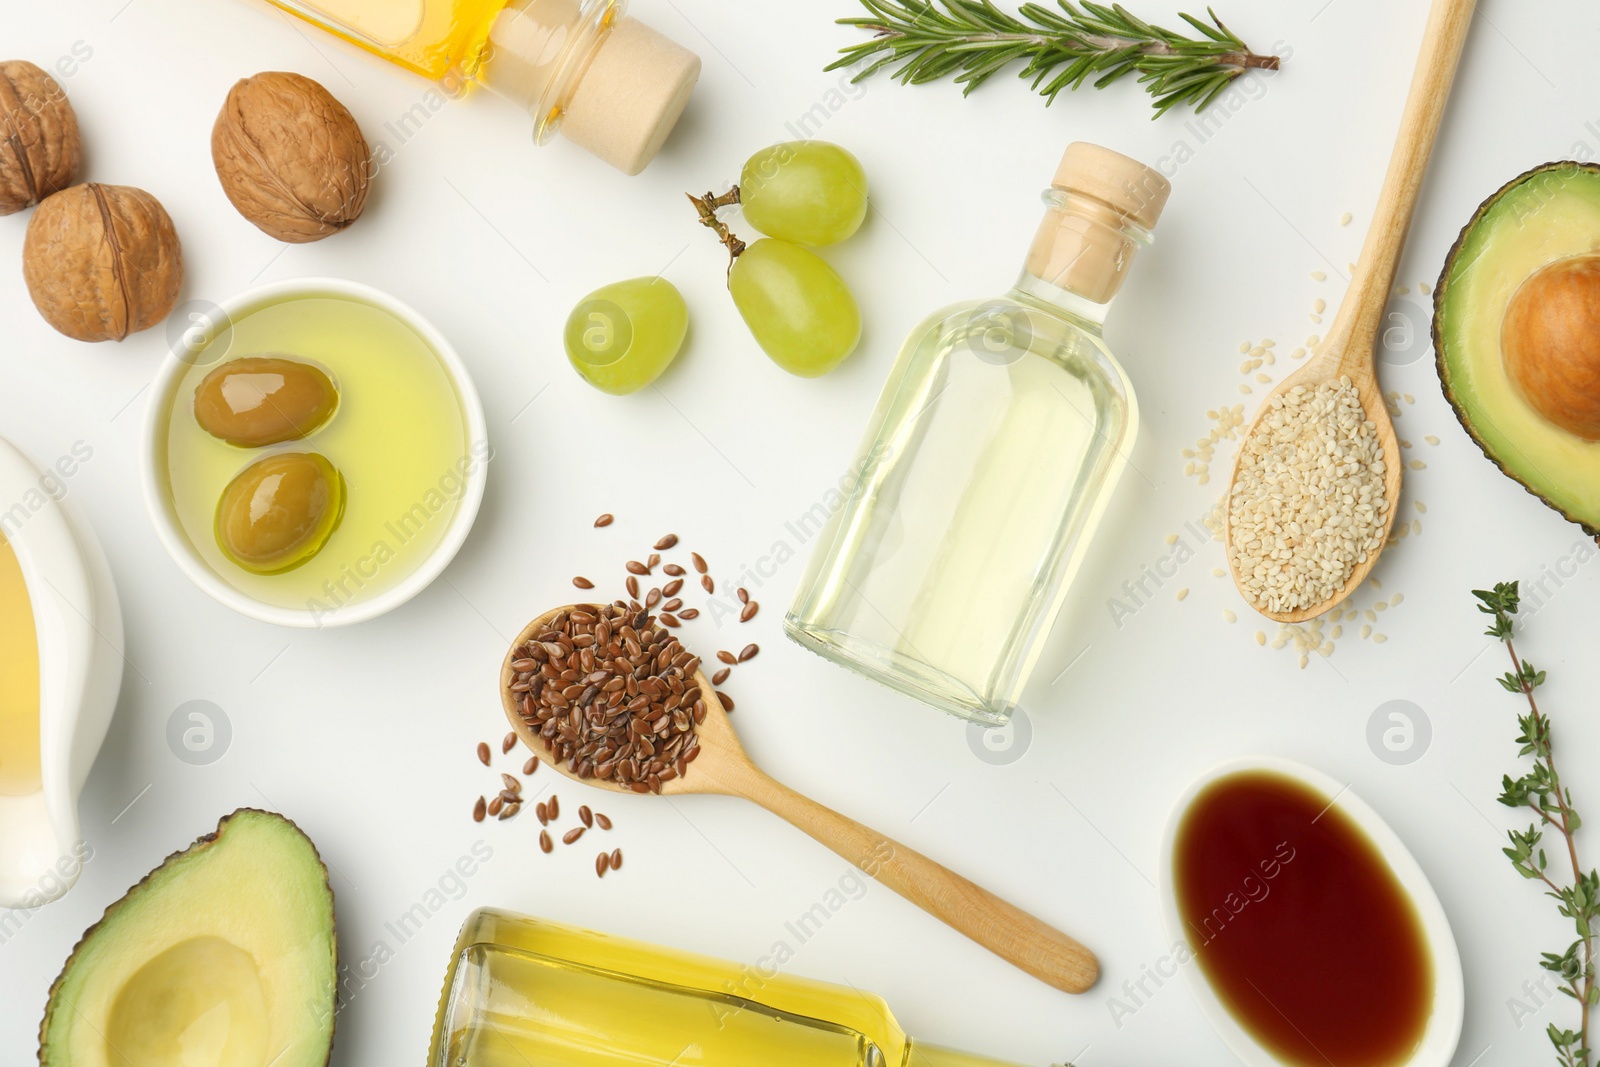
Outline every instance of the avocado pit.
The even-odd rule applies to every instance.
[[[1600,254],[1591,253],[1563,258],[1540,268],[1525,280],[1512,297],[1502,323],[1502,351],[1507,373],[1529,405],[1548,421],[1588,441],[1600,441]]]

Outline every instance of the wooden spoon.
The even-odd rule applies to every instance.
[[[719,701],[707,699],[705,720],[695,730],[701,752],[683,776],[661,783],[661,794],[719,794],[746,798],[778,815],[932,915],[1033,976],[1067,993],[1082,993],[1092,986],[1098,977],[1098,959],[1080,943],[917,852],[782,785],[757,768],[744,751]],[[510,666],[519,647],[550,628],[550,621],[559,613],[574,610],[569,606],[555,609],[534,619],[515,639],[501,668],[500,689],[504,710],[518,737],[557,772],[587,786],[635,795],[628,787],[597,778],[583,778],[553,759],[543,738],[526,724],[510,687],[516,674]],[[701,669],[693,677],[703,694],[713,694],[714,688]],[[600,610],[591,605],[579,605],[590,611]]]
[[[1386,464],[1384,489],[1389,505],[1382,534],[1386,543],[1399,505],[1403,460],[1375,370],[1376,344],[1413,211],[1471,21],[1476,0],[1434,0],[1425,30],[1423,44],[1404,110],[1395,148],[1370,228],[1343,301],[1325,338],[1307,363],[1280,382],[1254,416],[1240,441],[1227,496],[1223,499],[1224,542],[1233,579],[1252,606],[1232,550],[1231,501],[1245,442],[1270,410],[1272,398],[1297,386],[1311,387],[1347,375],[1358,392],[1368,419],[1377,424],[1376,436]],[[1287,612],[1256,610],[1275,621],[1294,624],[1324,613],[1347,599],[1375,567],[1383,542],[1354,568],[1343,588],[1322,603]]]

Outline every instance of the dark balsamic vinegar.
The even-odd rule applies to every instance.
[[[1185,813],[1176,834],[1173,863],[1177,908],[1198,963],[1221,1001],[1247,1032],[1286,1063],[1308,1067],[1391,1067],[1405,1062],[1421,1042],[1431,1010],[1434,986],[1432,959],[1415,906],[1373,842],[1323,794],[1285,775],[1250,770],[1221,778],[1204,788]]]

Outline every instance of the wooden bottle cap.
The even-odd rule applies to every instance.
[[[697,55],[631,16],[618,20],[600,45],[569,102],[560,129],[565,136],[629,175],[639,174],[654,157],[680,117],[698,79],[702,62]]]
[[[1051,184],[1064,191],[1092,196],[1147,230],[1154,229],[1171,191],[1171,185],[1159,172],[1133,159],[1104,147],[1085,142],[1074,142],[1067,147]]]

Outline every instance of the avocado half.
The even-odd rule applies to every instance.
[[[1600,444],[1553,421],[1546,413],[1559,397],[1533,395],[1528,379],[1509,370],[1503,329],[1514,300],[1524,306],[1530,299],[1529,280],[1557,264],[1600,255],[1600,165],[1567,161],[1548,163],[1520,175],[1484,201],[1462,231],[1445,264],[1435,292],[1432,330],[1438,370],[1445,394],[1463,426],[1493,463],[1539,498],[1593,536],[1600,532]],[[1562,307],[1568,329],[1584,327]],[[1585,404],[1600,405],[1591,388]],[[1599,291],[1591,309],[1600,307]],[[1600,352],[1598,340],[1590,355]]]
[[[324,1067],[330,1055],[335,1015],[336,951],[332,895],[325,868],[310,840],[288,819],[270,812],[242,808],[222,820],[216,831],[171,856],[106,911],[77,944],[52,987],[40,1033],[41,1067],[139,1067],[198,1064],[222,1067]]]

